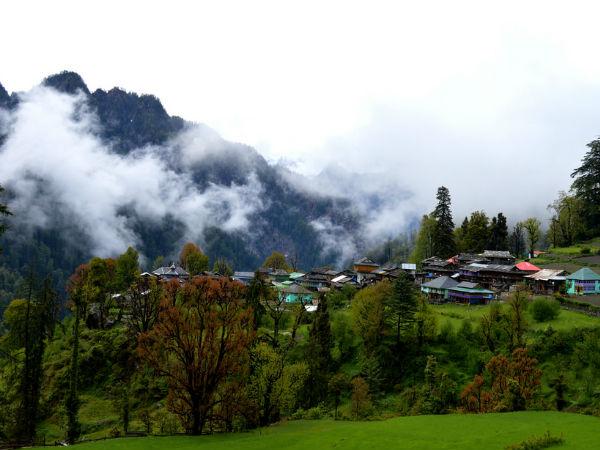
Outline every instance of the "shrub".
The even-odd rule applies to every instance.
[[[583,255],[589,255],[591,253],[591,249],[588,247],[583,247],[582,249],[581,247],[580,253]]]
[[[533,301],[531,306],[531,310],[534,320],[538,322],[546,322],[555,319],[559,315],[560,311],[560,305],[558,301],[539,298]]]
[[[537,450],[559,445],[564,444],[564,438],[561,436],[552,436],[548,430],[544,435],[540,436],[535,436],[527,439],[519,443],[510,445],[504,448],[507,450]]]

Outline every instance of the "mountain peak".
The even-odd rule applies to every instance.
[[[69,71],[64,71],[57,74],[45,78],[42,84],[53,88],[61,92],[71,94],[75,94],[80,90],[89,95],[90,92],[82,77],[75,72]]]

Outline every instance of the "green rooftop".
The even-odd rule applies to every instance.
[[[589,268],[585,267],[566,277],[568,280],[587,281],[600,280],[600,276],[595,272]]]

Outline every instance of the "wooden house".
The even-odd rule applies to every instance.
[[[450,301],[472,304],[484,304],[493,299],[494,297],[494,292],[484,288],[477,283],[467,282],[462,282],[448,289],[448,297]]]
[[[560,291],[561,287],[565,284],[567,272],[563,270],[547,269],[542,269],[537,272],[525,276],[524,279],[527,284],[535,294],[552,294]]]
[[[458,270],[458,265],[453,258],[446,260],[434,256],[421,261],[421,270],[425,275],[427,277],[432,278],[430,277],[449,275],[455,274]]]
[[[158,277],[162,281],[169,281],[173,279],[177,279],[181,281],[185,281],[189,279],[189,274],[186,270],[179,266],[175,265],[175,263],[171,263],[171,265],[167,266],[161,267],[153,271],[152,274]]]
[[[600,294],[600,275],[589,268],[585,267],[566,277],[566,290],[569,295],[579,295]]]
[[[514,256],[508,251],[492,250],[485,250],[480,256],[488,260],[490,264],[505,265],[515,265],[516,260]]]
[[[353,266],[353,270],[357,273],[357,280],[359,284],[363,283],[363,280],[369,279],[373,278],[364,276],[378,269],[381,266],[368,258],[364,257],[359,260],[354,262]]]
[[[421,291],[427,296],[430,301],[447,301],[449,297],[449,289],[457,286],[460,283],[454,279],[447,276],[442,276],[435,279],[422,284],[421,287]]]
[[[460,268],[459,273],[462,280],[468,281],[480,284],[488,289],[492,288],[501,291],[508,291],[511,285],[521,282],[527,273],[519,270],[513,265],[484,264],[474,263]]]
[[[284,297],[286,303],[296,303],[301,302],[305,304],[312,304],[317,294],[297,284],[283,285],[283,286],[279,284],[276,286],[279,293],[279,295]]]

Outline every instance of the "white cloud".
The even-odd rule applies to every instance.
[[[170,153],[163,149],[151,147],[136,150],[124,157],[111,152],[93,133],[96,128],[96,117],[86,109],[83,97],[65,95],[48,88],[38,87],[23,95],[19,106],[12,116],[9,136],[0,152],[0,181],[16,195],[16,200],[10,203],[17,219],[31,225],[46,226],[56,215],[56,208],[62,209],[63,216],[72,217],[89,235],[93,252],[101,256],[114,255],[122,251],[129,245],[139,244],[139,240],[121,210],[126,207],[131,208],[141,219],[155,221],[170,214],[185,223],[187,239],[199,239],[206,226],[217,225],[227,231],[245,231],[248,227],[248,216],[263,208],[261,197],[262,187],[256,176],[250,172],[246,184],[226,186],[211,184],[203,191],[199,191],[188,172],[177,173],[167,167],[161,156]]]

